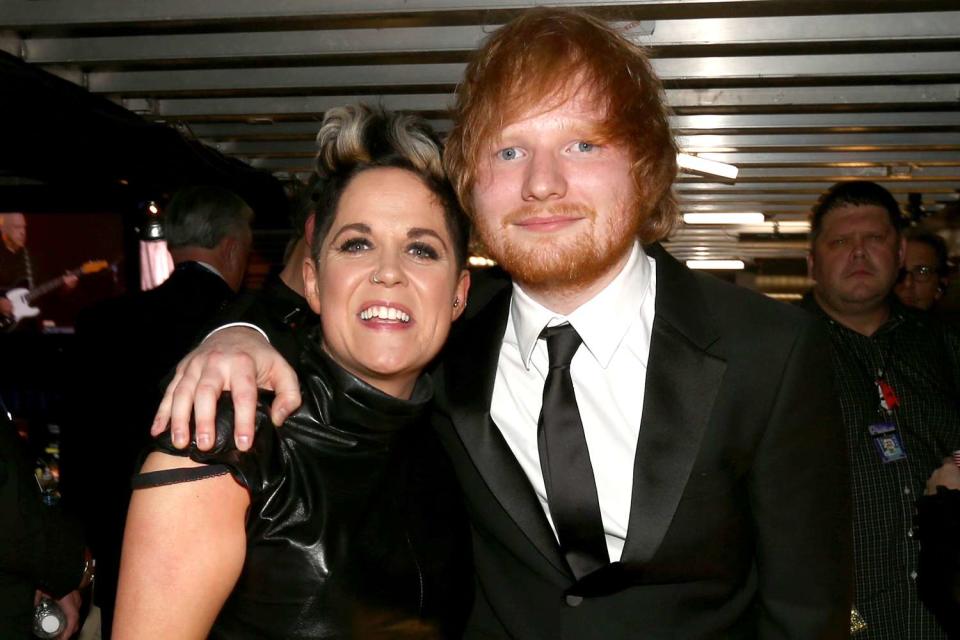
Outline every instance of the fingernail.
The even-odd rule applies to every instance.
[[[241,435],[237,437],[237,445],[241,450],[245,450],[249,447],[250,441],[249,437],[245,435]]]
[[[174,446],[180,448],[186,445],[186,437],[184,433],[180,431],[175,431],[172,435],[172,439]]]
[[[210,445],[211,439],[209,435],[204,433],[197,436],[197,440],[198,446],[202,449],[204,449]]]

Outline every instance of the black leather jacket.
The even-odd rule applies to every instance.
[[[248,549],[242,575],[215,623],[211,638],[453,638],[460,637],[472,599],[472,569],[468,527],[457,484],[445,454],[424,417],[433,391],[428,377],[421,378],[409,403],[381,393],[343,370],[316,346],[305,350],[301,372],[303,404],[278,430],[269,421],[269,398],[260,398],[255,444],[249,453],[240,453],[232,446],[233,413],[229,399],[221,399],[217,420],[217,442],[212,452],[188,451],[194,460],[225,465],[252,496],[247,518]],[[176,454],[167,441],[157,441],[161,449]]]

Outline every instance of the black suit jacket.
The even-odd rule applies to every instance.
[[[473,521],[478,592],[468,638],[566,639],[841,638],[848,631],[852,580],[848,473],[842,425],[832,387],[828,340],[821,326],[801,311],[687,269],[656,245],[646,248],[657,264],[656,310],[635,465],[629,524],[622,560],[576,582],[565,562],[533,490],[490,415],[490,403],[511,294],[510,280],[476,277],[469,308],[451,337],[439,366],[437,427],[456,468]]]
[[[77,393],[73,401],[77,418],[64,427],[62,449],[63,498],[84,517],[92,550],[97,557],[97,601],[103,609],[105,638],[109,637],[109,623],[116,586],[124,522],[130,494],[130,479],[141,452],[150,439],[149,428],[162,394],[161,382],[195,343],[212,318],[234,294],[223,279],[195,262],[179,263],[168,280],[150,291],[130,293],[101,303],[79,315],[77,322]]]

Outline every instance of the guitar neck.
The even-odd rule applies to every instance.
[[[63,275],[42,284],[30,290],[26,298],[29,303],[36,299],[55,289],[60,287],[63,283],[65,275],[75,275],[79,270],[72,270]]]

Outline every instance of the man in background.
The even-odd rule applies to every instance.
[[[73,404],[82,420],[64,431],[62,449],[63,497],[79,510],[86,523],[90,543],[98,564],[96,600],[102,611],[102,636],[109,639],[125,516],[130,492],[129,483],[140,453],[149,438],[150,419],[161,394],[161,382],[180,357],[189,350],[212,319],[241,287],[252,242],[252,210],[239,196],[221,187],[202,186],[185,188],[176,194],[164,211],[164,236],[176,267],[169,278],[153,290],[131,293],[102,303],[80,315],[76,325],[78,340],[77,368],[78,392]]]
[[[29,252],[26,247],[27,235],[27,222],[23,213],[12,212],[0,214],[0,273],[0,315],[12,320],[13,315],[13,304],[4,295],[13,288],[24,288],[31,289],[35,286],[33,266]],[[77,275],[65,274],[63,278],[63,286],[69,289],[75,288],[78,282]]]
[[[259,291],[245,293],[225,309],[221,319],[227,321],[240,317],[254,323],[264,331],[272,344],[284,357],[291,366],[296,366],[305,340],[311,329],[319,324],[319,317],[311,310],[304,297],[303,264],[305,258],[309,256],[310,244],[313,235],[317,177],[314,173],[309,181],[296,189],[290,196],[290,221],[292,231],[284,252],[282,270],[276,275],[270,277]]]
[[[906,239],[904,265],[894,290],[897,296],[904,305],[926,311],[930,310],[946,291],[949,270],[947,245],[943,238],[935,234],[927,232],[908,235]]]
[[[813,211],[808,269],[815,285],[801,305],[825,321],[830,330],[835,377],[851,461],[854,525],[855,606],[865,620],[871,640],[920,640],[946,637],[936,621],[917,598],[918,544],[913,532],[914,501],[923,493],[927,478],[960,443],[960,341],[939,324],[904,307],[892,293],[903,261],[904,245],[899,204],[887,190],[871,181],[838,183],[823,195]]]

